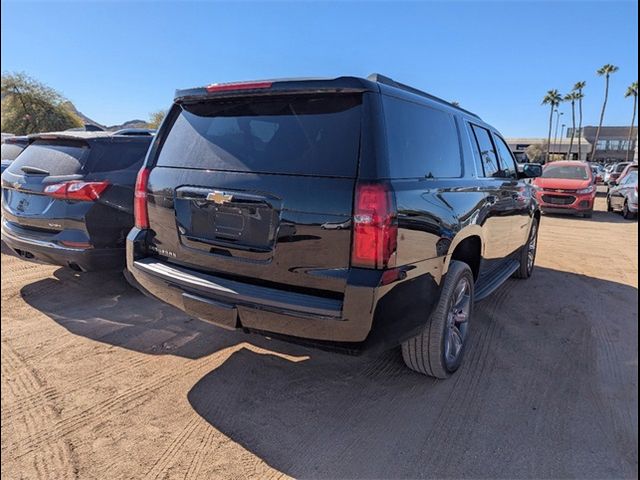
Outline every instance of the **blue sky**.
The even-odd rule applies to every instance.
[[[596,124],[603,91],[603,80],[594,73],[604,63],[615,63],[621,70],[613,76],[606,124],[630,124],[632,101],[622,98],[627,86],[638,77],[638,3],[617,1],[584,2],[578,1],[532,2],[514,1],[384,2],[204,2],[31,2],[2,0],[1,71],[23,71],[62,92],[84,113],[100,123],[113,124],[136,118],[147,119],[150,112],[169,107],[175,89],[217,82],[263,78],[384,74],[453,101],[481,115],[508,136],[544,136],[548,111],[539,104],[547,89],[556,88],[566,93],[577,80],[586,80],[585,124]]]

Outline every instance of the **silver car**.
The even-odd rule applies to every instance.
[[[610,188],[607,197],[607,208],[608,212],[621,211],[625,219],[629,219],[636,218],[638,214],[638,170],[629,172],[620,183]]]

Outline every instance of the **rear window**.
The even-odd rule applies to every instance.
[[[383,96],[383,105],[386,122],[388,148],[390,160],[390,173],[393,178],[414,178],[418,177],[435,178],[454,178],[462,176],[462,161],[458,131],[453,115],[443,111],[391,97]]]
[[[25,149],[25,145],[16,144],[8,143],[4,143],[1,147],[1,160],[13,160]]]
[[[279,173],[326,176],[356,177],[361,117],[361,96],[341,96],[299,97],[257,98],[220,102],[209,101],[182,106],[182,110],[173,124],[157,159],[158,166],[264,173]]]
[[[61,175],[72,175],[81,172],[85,164],[89,151],[88,146],[82,142],[70,141],[57,141],[54,143],[49,141],[37,140],[25,149],[16,159],[7,170],[16,175],[24,175],[22,167],[32,167],[46,171],[52,176]]]

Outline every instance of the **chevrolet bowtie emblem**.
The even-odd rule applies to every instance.
[[[213,191],[215,192],[212,192],[207,195],[207,199],[208,201],[212,201],[217,204],[220,205],[229,202],[233,199],[233,195],[226,194],[223,192],[217,191]]]

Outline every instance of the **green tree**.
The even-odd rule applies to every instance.
[[[148,124],[150,129],[151,128],[156,129],[160,126],[166,115],[166,111],[162,110],[157,110],[159,111],[152,112],[149,117],[150,118]]]
[[[552,89],[554,90],[549,90],[543,99],[542,105],[549,105],[550,107],[549,125],[548,134],[548,138],[546,147],[546,156],[545,160],[548,161],[550,160],[550,153],[551,139],[553,124],[553,114],[556,107],[561,103],[562,99],[561,95],[557,89]]]
[[[59,131],[77,127],[82,127],[83,123],[79,117],[65,106],[66,99],[60,93],[23,73],[7,73],[1,75],[1,130],[7,132],[22,135],[50,131]]]
[[[578,116],[578,159],[580,160],[582,157],[582,135],[583,113],[583,101],[584,95],[583,91],[586,86],[586,81],[581,81],[574,84],[573,90],[575,97],[578,102],[579,111]]]
[[[570,139],[570,143],[566,157],[567,160],[571,159],[571,154],[575,137],[576,129],[576,113],[575,106],[577,98],[577,92],[573,91],[564,96],[564,101],[567,101],[571,103],[572,121],[572,131]]]
[[[526,148],[525,153],[529,162],[537,163],[541,163],[545,156],[547,149],[547,145],[543,144],[532,144]]]
[[[629,131],[628,141],[627,148],[626,160],[629,161],[631,150],[632,140],[635,122],[637,112],[638,96],[638,82],[636,81],[631,84],[627,89],[624,96],[627,98],[633,97],[634,102],[632,119]]]
[[[608,98],[610,78],[611,75],[619,70],[619,67],[611,64],[607,64],[597,70],[597,75],[605,77],[605,94],[602,106],[599,123],[596,133],[595,139],[591,151],[590,160],[593,161],[594,160],[598,142],[605,114]]]

